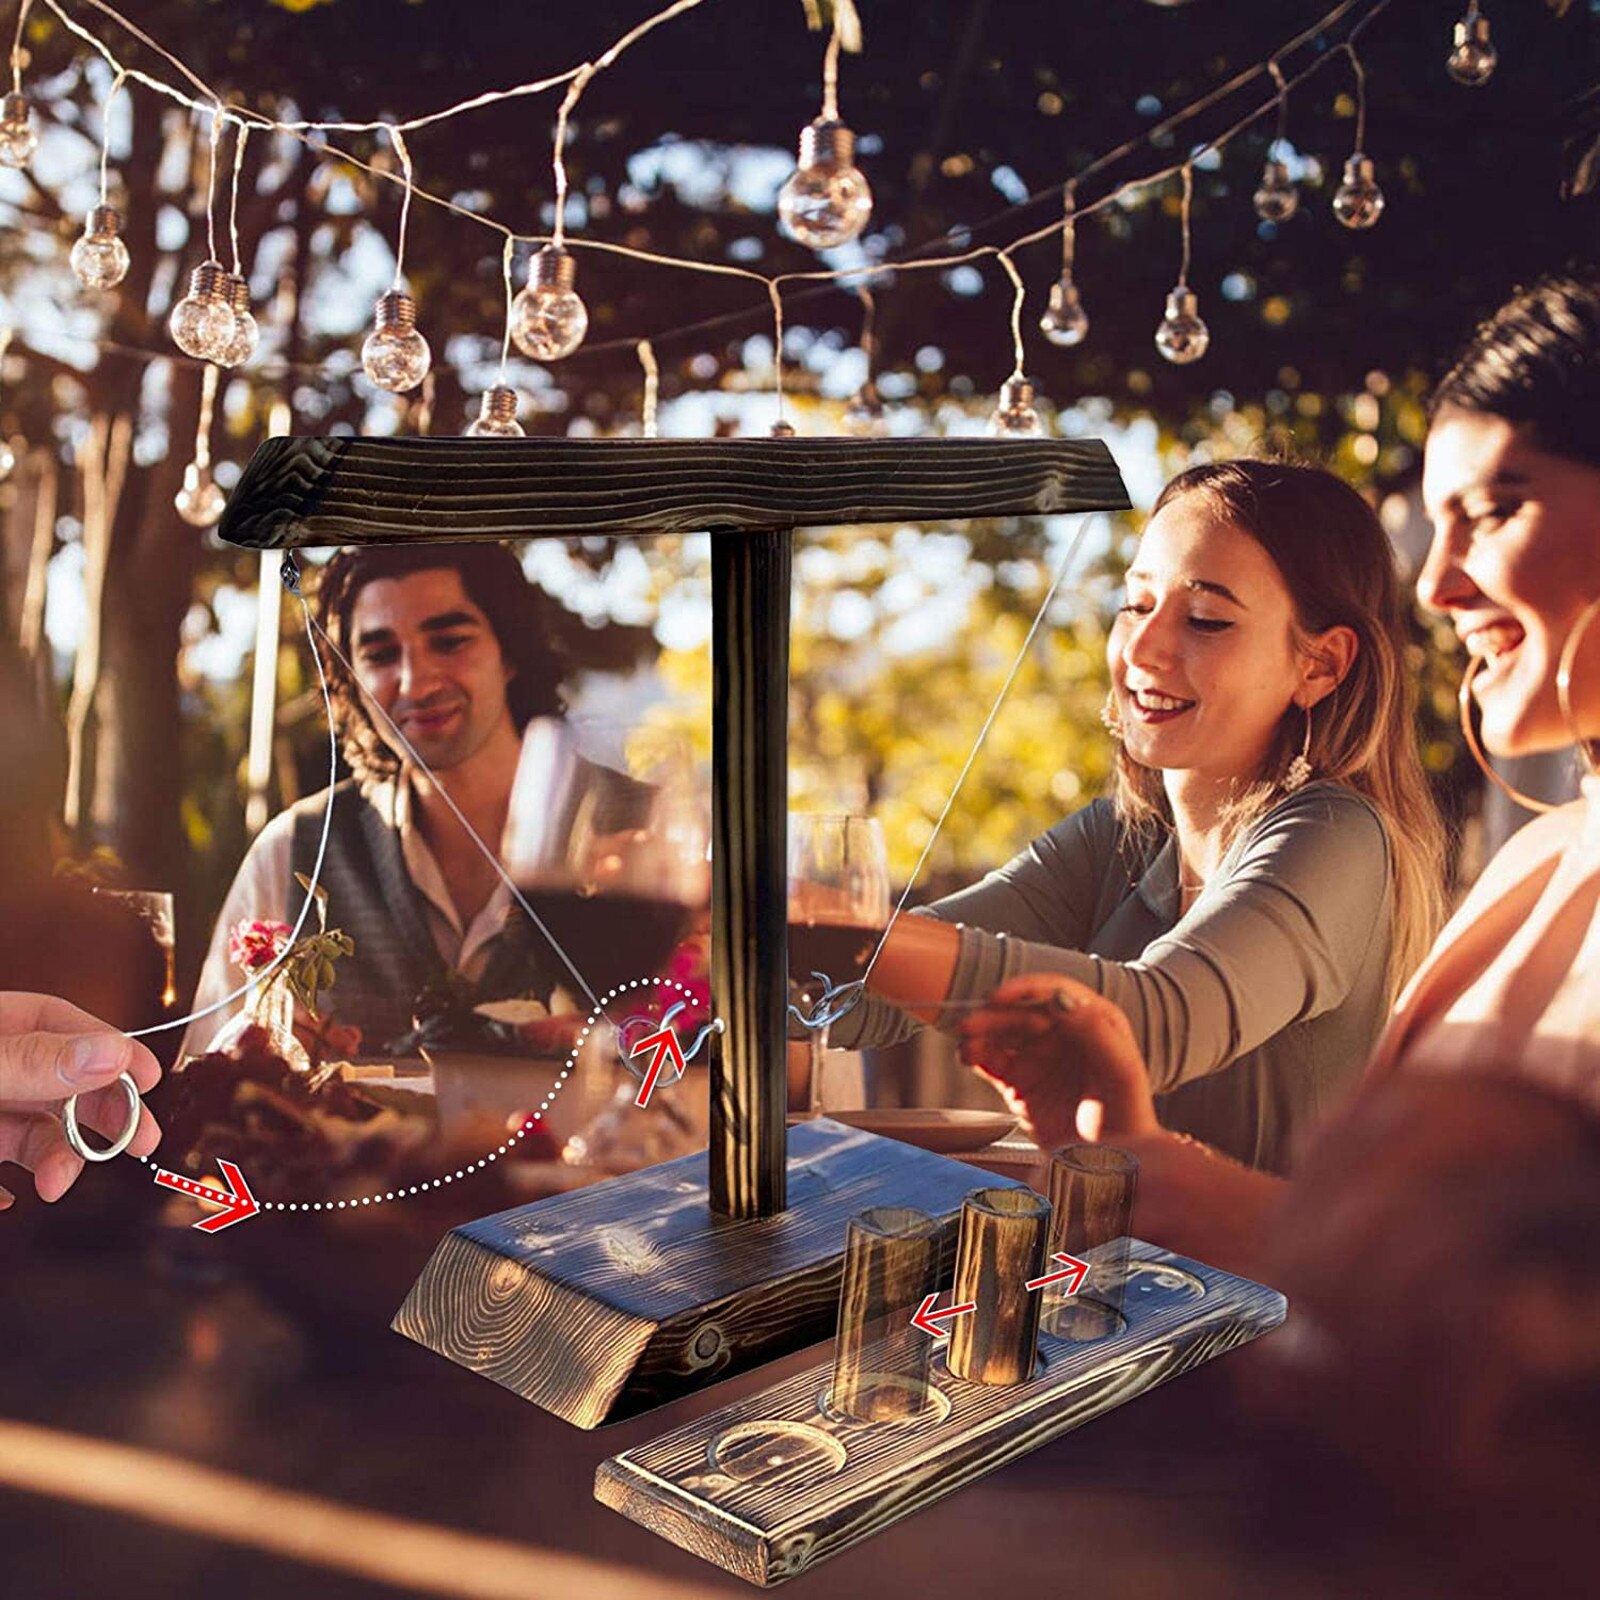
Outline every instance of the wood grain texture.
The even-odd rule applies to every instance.
[[[595,1474],[597,1499],[693,1553],[757,1585],[771,1586],[796,1575],[1122,1403],[1278,1326],[1287,1310],[1281,1294],[1135,1240],[1130,1253],[1125,1328],[1115,1336],[1082,1345],[1043,1335],[1039,1367],[1027,1382],[1010,1386],[982,1385],[953,1378],[941,1360],[935,1360],[935,1406],[922,1420],[899,1424],[850,1424],[820,1405],[831,1368],[823,1365],[603,1463]]]
[[[774,1217],[736,1221],[715,1217],[708,1206],[708,1157],[703,1153],[461,1225],[443,1239],[392,1322],[395,1330],[584,1428],[630,1416],[834,1333],[846,1226],[851,1216],[876,1205],[914,1205],[941,1220],[941,1273],[953,1269],[956,1218],[965,1194],[976,1186],[972,1169],[947,1158],[821,1119],[791,1129],[789,1140],[790,1209]]]
[[[785,1207],[787,936],[787,713],[790,613],[791,535],[786,531],[740,533],[718,530],[712,534],[712,1010],[727,1026],[710,1041],[710,1204],[716,1214],[739,1219],[776,1215]]]
[[[1009,1386],[1025,1380],[1034,1370],[1042,1300],[1038,1293],[1018,1292],[1016,1287],[1041,1275],[1051,1217],[1050,1203],[1038,1194],[1006,1186],[969,1193],[961,1211],[951,1304],[975,1304],[974,1313],[954,1319],[947,1347],[948,1368],[958,1379]]]
[[[689,532],[718,528],[746,530],[1120,509],[1130,501],[1107,446],[1096,440],[761,438],[721,440],[369,439],[307,437],[270,439],[259,445],[229,501],[218,530],[224,541],[254,549],[412,540]]]

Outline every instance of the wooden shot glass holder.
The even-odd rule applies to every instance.
[[[1134,1239],[1128,1242],[1123,1310],[1116,1332],[1082,1343],[1042,1333],[1034,1373],[1020,1384],[966,1382],[952,1376],[942,1354],[935,1358],[928,1406],[921,1417],[890,1423],[853,1423],[829,1406],[830,1362],[603,1462],[596,1472],[596,1499],[681,1547],[757,1586],[784,1582],[1101,1414],[1280,1325],[1286,1300],[1269,1289]],[[1091,1259],[1124,1246],[1118,1241],[1088,1252]]]

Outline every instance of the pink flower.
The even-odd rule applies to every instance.
[[[293,931],[290,925],[282,922],[260,919],[244,918],[234,926],[229,939],[229,955],[231,962],[247,973],[252,973],[271,964],[288,945]]]

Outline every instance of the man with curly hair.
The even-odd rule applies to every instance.
[[[548,991],[556,969],[540,938],[516,911],[509,890],[455,813],[458,808],[479,838],[497,848],[503,832],[525,724],[534,717],[562,714],[562,665],[552,637],[553,602],[526,579],[514,554],[501,544],[369,546],[337,553],[324,570],[315,598],[319,623],[338,652],[322,651],[350,779],[292,805],[267,825],[249,849],[222,908],[195,996],[195,1009],[206,1008],[240,983],[228,960],[229,931],[243,918],[293,921],[303,896],[295,874],[311,874],[327,806],[333,813],[321,881],[328,893],[328,920],[352,936],[356,950],[340,963],[328,1008],[339,1023],[360,1027],[367,1048],[375,1050],[408,1031],[416,995],[453,968],[476,982],[485,998]],[[200,1050],[221,1024],[221,1014],[194,1024],[185,1045]]]

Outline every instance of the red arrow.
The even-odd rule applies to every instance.
[[[213,1234],[257,1214],[261,1209],[237,1165],[227,1160],[219,1159],[218,1164],[232,1192],[226,1192],[164,1169],[158,1169],[155,1180],[157,1184],[225,1208],[192,1224],[201,1231]]]
[[[1091,1264],[1066,1253],[1057,1253],[1051,1258],[1056,1261],[1066,1263],[1066,1270],[1045,1275],[1027,1282],[1026,1287],[1030,1292],[1046,1285],[1068,1279],[1073,1280],[1065,1291],[1066,1295],[1076,1295],[1081,1288],[1084,1279],[1091,1270]]]
[[[946,1337],[951,1330],[938,1325],[941,1321],[973,1312],[976,1308],[976,1302],[954,1305],[938,1311],[931,1310],[939,1298],[937,1292],[926,1296],[918,1310],[911,1319],[912,1326],[936,1338]]]
[[[637,1107],[646,1107],[659,1079],[665,1058],[670,1056],[674,1065],[673,1081],[680,1077],[685,1069],[685,1059],[673,1029],[669,1026],[643,1040],[630,1051],[630,1059],[654,1047],[655,1053],[645,1074],[635,1101]]]

